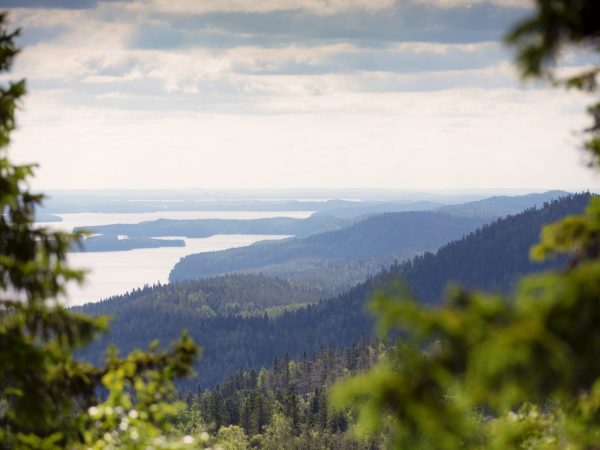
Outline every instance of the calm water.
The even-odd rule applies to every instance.
[[[249,245],[257,241],[282,239],[290,236],[270,235],[217,235],[207,238],[169,237],[186,240],[186,247],[170,247],[113,252],[70,253],[68,260],[72,267],[89,270],[84,285],[80,286],[74,284],[68,288],[68,305],[74,305],[97,301],[115,295],[121,294],[138,287],[158,282],[167,283],[170,270],[179,259],[188,254],[221,250]],[[173,219],[199,219],[203,218],[246,219],[278,217],[306,218],[312,213],[301,211],[269,212],[237,211],[216,211],[182,212],[171,211],[163,213],[121,214],[103,213],[60,214],[64,222],[43,223],[53,228],[69,230],[77,226],[91,227],[95,225],[121,223],[135,223],[162,218]]]
[[[68,304],[73,305],[96,301],[131,290],[137,287],[158,282],[164,283],[168,281],[168,276],[171,269],[180,258],[187,254],[220,250],[248,245],[261,240],[281,239],[288,236],[260,235],[217,235],[207,238],[180,238],[186,240],[186,247],[167,247],[151,249],[138,249],[120,252],[105,252],[73,253],[69,254],[69,261],[72,267],[90,269],[83,286],[72,285],[69,291]]]

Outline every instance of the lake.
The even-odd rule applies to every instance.
[[[222,250],[230,248],[246,246],[258,241],[282,239],[291,236],[271,235],[216,235],[206,238],[190,238],[174,236],[169,238],[184,239],[186,247],[169,247],[112,252],[69,253],[68,260],[72,267],[90,270],[82,287],[75,284],[69,285],[67,303],[71,306],[100,300],[112,296],[121,294],[146,284],[166,283],[171,269],[180,258],[189,254]],[[68,231],[77,226],[89,227],[93,229],[93,225],[124,223],[137,223],[149,220],[166,219],[247,219],[279,217],[307,218],[312,212],[298,211],[166,211],[165,212],[130,214],[118,213],[93,213],[55,214],[63,218],[63,222],[38,223],[52,228]]]

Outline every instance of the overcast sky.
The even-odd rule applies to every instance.
[[[0,7],[9,10],[12,26],[23,28],[19,42],[23,48],[10,77],[26,77],[29,89],[11,151],[19,161],[40,162],[35,186],[42,188],[396,188],[405,189],[558,188],[575,189],[600,187],[599,177],[585,167],[578,132],[588,124],[583,109],[590,100],[577,94],[519,83],[511,62],[512,54],[500,43],[505,30],[529,12],[526,0],[150,0],[142,1],[44,0],[0,0]],[[564,64],[574,66],[585,62],[567,52]]]

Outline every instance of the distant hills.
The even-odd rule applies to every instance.
[[[170,272],[170,282],[235,272],[268,274],[315,285],[332,295],[339,293],[380,270],[398,261],[404,261],[424,252],[432,252],[448,242],[458,239],[482,225],[501,216],[520,212],[526,208],[542,205],[565,194],[561,191],[551,191],[546,193],[512,197],[494,197],[479,201],[439,208],[435,211],[417,211],[380,214],[366,217],[340,229],[306,237],[273,242],[260,242],[247,247],[190,255],[181,259]],[[329,216],[317,215],[305,220],[324,219]]]
[[[392,275],[402,278],[419,300],[434,302],[440,299],[449,281],[467,288],[506,293],[523,274],[558,266],[564,264],[564,259],[542,263],[532,262],[529,257],[529,249],[539,241],[539,234],[544,225],[556,221],[565,216],[582,213],[589,201],[590,194],[578,194],[547,202],[539,208],[530,208],[519,214],[494,221],[471,233],[463,239],[449,243],[438,250],[435,254],[427,253],[392,268]]]
[[[302,219],[283,217],[256,219],[206,219],[184,220],[161,219],[133,224],[120,224],[102,225],[76,228],[76,230],[87,228],[96,233],[102,234],[125,235],[131,238],[136,237],[153,237],[178,236],[192,238],[204,238],[219,234],[248,234],[304,236],[342,227],[352,222],[342,219],[325,215],[320,215]]]
[[[319,202],[295,201],[275,202],[284,209],[293,205],[318,208],[318,212],[305,219],[282,217],[244,220],[226,219],[173,220],[163,219],[132,224],[116,224],[85,227],[100,235],[86,241],[77,251],[112,251],[185,245],[183,241],[166,243],[152,238],[171,237],[205,238],[218,234],[239,234],[288,235],[300,238],[330,231],[338,231],[343,234],[346,227],[384,212],[399,212],[418,221],[418,211],[423,213],[424,231],[435,220],[424,212],[436,208],[431,212],[454,216],[456,221],[471,219],[472,223],[459,229],[464,233],[495,218],[520,211],[528,207],[541,205],[547,201],[565,194],[562,190],[514,197],[497,197],[461,204],[441,207],[433,202],[361,202],[338,200]],[[288,243],[280,242],[266,250],[261,243],[244,250],[235,249],[200,256],[191,269],[192,256],[172,271],[172,280],[204,277],[233,272],[264,273],[281,276],[298,281],[316,283],[333,295],[397,260],[404,260],[420,252],[434,250],[447,241],[462,236],[451,233],[433,237],[430,243],[422,245],[422,240],[409,230],[410,237],[416,242],[412,249],[397,240],[398,232],[382,234],[375,243],[372,239],[367,243],[388,247],[386,252],[360,249],[360,242],[367,242],[364,231],[360,231],[358,236],[347,233],[347,242],[343,242],[334,234],[323,238],[332,241],[319,249],[314,245],[317,239]],[[352,256],[338,254],[334,241],[347,250],[356,250]],[[445,225],[454,226],[445,216],[439,216],[440,227],[435,234]],[[273,207],[273,202],[250,202],[258,208]],[[128,243],[117,239],[119,235],[129,237]],[[402,215],[398,215],[398,228],[403,226]],[[189,200],[180,207],[193,207]],[[155,203],[142,202],[147,208]],[[133,209],[140,202],[130,202]],[[386,221],[391,222],[395,219],[390,216]],[[264,252],[273,252],[268,258]]]
[[[528,249],[537,241],[541,226],[567,215],[581,213],[590,195],[580,194],[549,202],[541,208],[532,208],[520,214],[501,219],[443,247],[436,253],[418,257],[407,263],[397,264],[334,298],[313,303],[319,296],[319,291],[262,276],[248,275],[244,278],[221,277],[206,281],[187,282],[149,288],[97,304],[86,305],[80,309],[88,313],[113,315],[110,338],[93,344],[85,353],[89,359],[99,358],[108,341],[114,342],[121,351],[126,352],[135,347],[144,347],[157,338],[166,343],[177,337],[183,329],[188,329],[193,338],[205,349],[198,369],[200,386],[212,386],[243,366],[248,369],[269,365],[274,357],[288,353],[293,358],[305,352],[316,352],[324,345],[340,348],[353,345],[363,335],[370,336],[374,321],[363,312],[364,303],[376,290],[381,289],[399,277],[403,277],[417,297],[432,303],[439,301],[447,282],[459,282],[471,288],[491,288],[497,291],[508,291],[518,277],[529,272],[560,265],[562,260],[539,266],[528,261]],[[275,314],[260,313],[274,307]],[[283,310],[292,304],[294,310]],[[310,304],[302,307],[305,299]]]
[[[233,272],[260,273],[280,276],[318,286],[331,294],[341,291],[397,260],[405,260],[425,251],[433,251],[449,241],[460,238],[484,223],[483,219],[459,217],[437,212],[421,211],[412,212],[388,213],[371,217],[338,230],[321,233],[302,238],[294,238],[276,242],[261,242],[245,247],[216,252],[193,254],[182,258],[173,268],[168,279],[172,282]]]
[[[53,194],[45,201],[42,213],[52,214],[90,212],[101,213],[137,213],[163,211],[310,211],[315,212],[342,211],[355,206],[364,207],[370,205],[378,208],[378,211],[387,210],[414,210],[435,207],[446,203],[437,201],[415,200],[371,200],[369,196],[361,201],[344,199],[345,196],[326,198],[322,200],[299,197],[295,199],[284,199],[270,198],[268,194],[261,198],[204,198],[192,195],[188,196],[177,197],[178,193],[162,198],[153,198],[151,192],[144,196],[140,194],[133,195],[126,193],[119,193],[112,195],[105,193],[83,193],[65,193]]]
[[[430,209],[443,205],[463,203],[490,197],[492,191],[420,191],[377,189],[311,189],[263,190],[222,190],[218,191],[199,189],[175,190],[105,190],[64,190],[48,191],[40,213],[54,214],[73,213],[133,213],[167,211],[300,211],[329,212],[335,216],[350,208],[376,208],[363,213],[370,214],[378,212],[393,212]]]
[[[476,217],[493,219],[517,213],[534,206],[540,208],[547,202],[570,195],[568,192],[556,190],[541,193],[537,193],[518,196],[495,196],[480,200],[453,205],[442,206],[436,209],[438,211],[460,216],[465,217]]]

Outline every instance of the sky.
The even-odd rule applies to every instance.
[[[589,123],[584,113],[589,97],[519,80],[513,65],[513,53],[501,43],[508,29],[532,11],[528,0],[155,0],[123,1],[68,0],[0,0],[0,8],[8,11],[11,26],[23,29],[18,42],[23,49],[10,73],[0,80],[26,78],[28,86],[10,152],[16,161],[40,163],[33,186],[45,189],[100,189],[105,188],[166,189],[372,188],[430,190],[451,189],[599,189],[600,177],[585,166],[581,130]],[[566,51],[561,64],[570,70],[586,63],[586,56]]]

